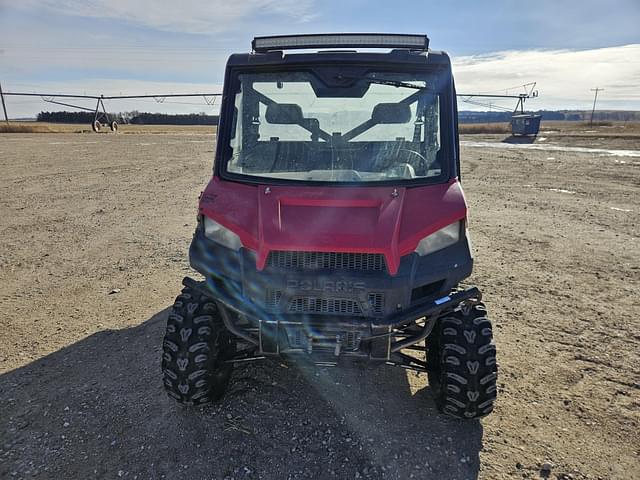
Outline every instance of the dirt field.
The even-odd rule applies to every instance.
[[[462,479],[540,478],[543,463],[549,463],[553,479],[634,479],[640,477],[640,141],[633,135],[615,133],[599,127],[575,132],[546,132],[534,145],[503,144],[497,135],[463,138],[463,183],[471,208],[470,226],[477,259],[472,281],[481,287],[494,322],[500,364],[499,399],[495,413],[481,422],[457,422],[436,413],[425,376],[390,367],[362,370],[311,369],[271,362],[247,364],[235,370],[230,392],[220,404],[197,410],[182,409],[164,395],[159,368],[161,342],[167,311],[189,270],[186,253],[194,226],[197,196],[210,175],[215,136],[194,128],[169,133],[103,134],[0,134],[0,457],[0,478],[255,479],[319,478]],[[609,148],[632,150],[625,155],[607,153]]]

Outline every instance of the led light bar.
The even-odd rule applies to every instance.
[[[395,34],[362,34],[349,33],[345,34],[317,34],[289,35],[257,37],[252,40],[252,48],[254,52],[262,53],[275,50],[329,48],[388,48],[407,49],[424,51],[428,49],[430,39],[425,35]]]

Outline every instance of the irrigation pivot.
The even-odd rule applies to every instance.
[[[511,112],[510,108],[504,107],[494,104],[488,104],[482,101],[474,100],[478,98],[517,99],[517,103],[512,115],[511,122],[512,135],[530,135],[537,136],[540,127],[541,115],[529,113],[525,113],[524,106],[526,100],[538,97],[538,91],[535,90],[536,82],[532,82],[520,86],[506,89],[504,94],[485,93],[475,94],[456,94],[461,97],[463,102],[475,105],[484,106],[504,111]],[[516,95],[507,93],[509,91],[518,88],[524,89],[524,93],[520,93]]]
[[[1,101],[4,114],[7,125],[9,124],[9,121],[7,113],[6,106],[1,84],[0,85],[0,99]]]
[[[0,86],[0,95],[6,119],[8,120],[4,97],[11,96],[40,97],[45,102],[77,109],[94,112],[94,118],[91,126],[93,131],[97,133],[108,127],[113,133],[117,132],[118,126],[117,122],[108,113],[103,102],[107,100],[142,99],[149,98],[153,99],[158,103],[163,103],[168,98],[191,97],[202,97],[206,105],[213,106],[222,93],[193,93],[183,94],[131,95],[108,96],[102,95],[87,95],[65,94],[14,92],[2,92]],[[81,99],[88,100],[95,100],[96,104],[95,108],[89,108],[85,106],[69,103],[68,99],[72,101]]]

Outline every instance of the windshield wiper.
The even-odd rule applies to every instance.
[[[420,86],[412,84],[407,82],[394,80],[373,78],[369,77],[347,76],[341,75],[337,75],[336,78],[340,80],[365,80],[370,83],[393,86],[400,88],[407,88],[419,90],[424,90],[428,88],[427,86]]]

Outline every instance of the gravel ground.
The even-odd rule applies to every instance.
[[[229,393],[219,404],[196,410],[179,407],[163,393],[159,368],[161,342],[167,312],[188,269],[186,252],[195,221],[197,196],[210,175],[215,136],[182,130],[173,134],[90,135],[80,134],[1,135],[0,140],[0,328],[0,478],[257,479],[315,478],[464,479],[549,478],[562,479],[634,479],[640,477],[640,330],[638,293],[640,284],[640,158],[596,152],[494,147],[501,137],[467,137],[463,143],[463,182],[471,209],[471,230],[478,263],[472,279],[483,291],[494,325],[500,365],[500,394],[495,413],[481,422],[458,422],[436,413],[425,376],[390,367],[323,369],[272,361],[244,365],[235,369]],[[609,144],[596,131],[592,147],[640,150],[637,137],[613,139]],[[589,147],[589,133],[581,134],[575,144],[566,132],[536,144]]]

